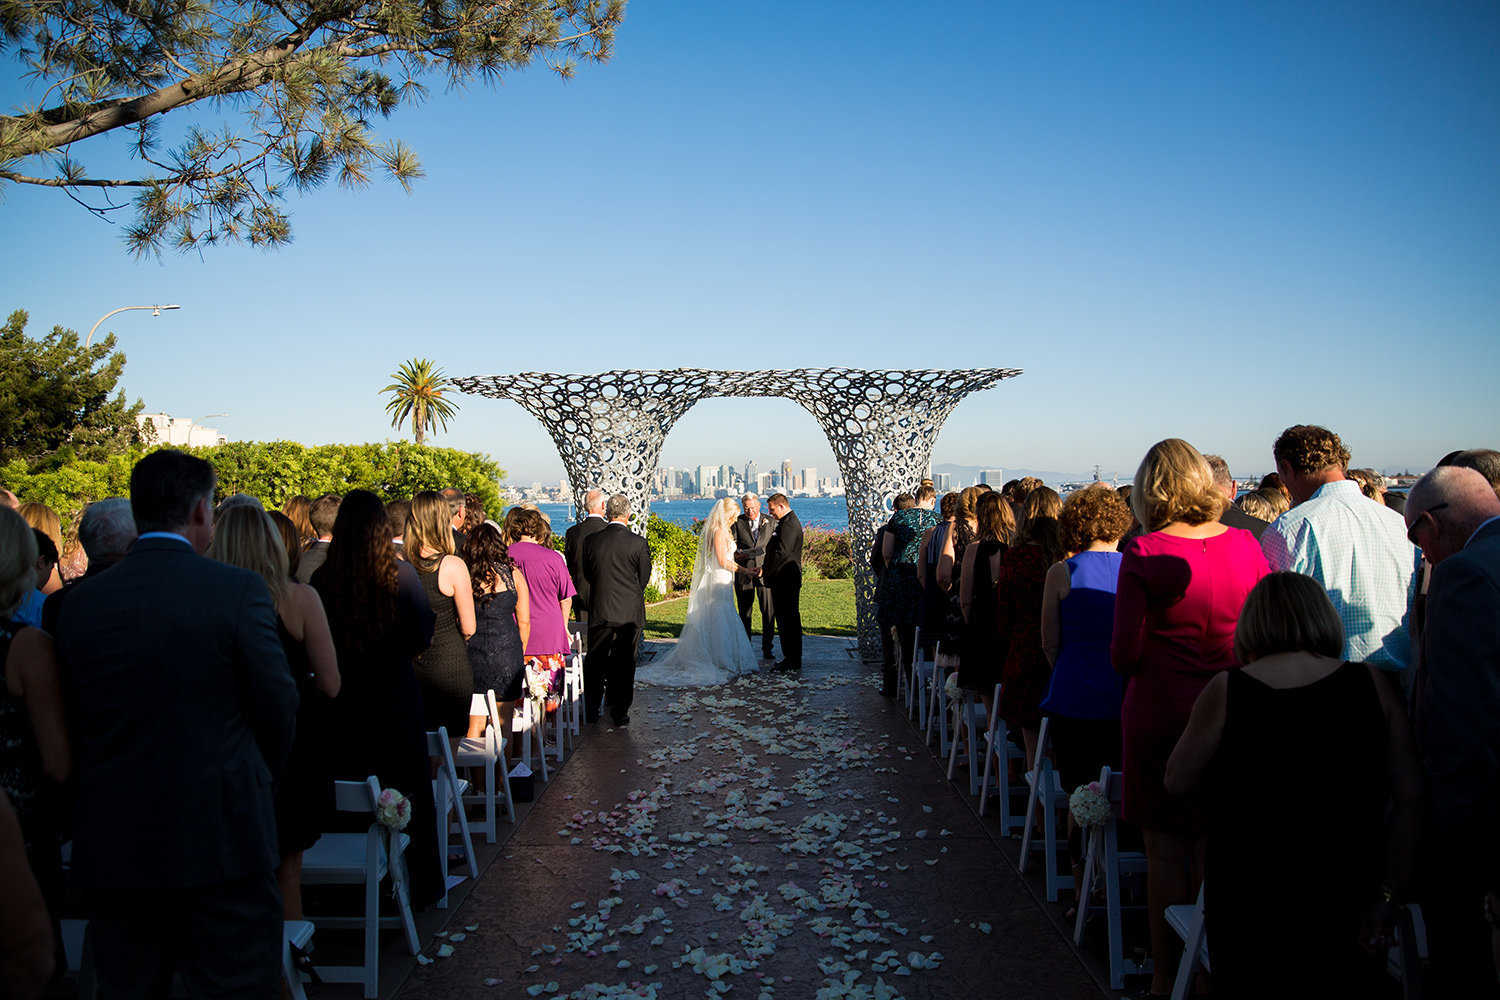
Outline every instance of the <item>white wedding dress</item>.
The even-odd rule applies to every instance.
[[[718,685],[740,675],[756,672],[758,663],[736,608],[733,580],[734,576],[733,547],[728,529],[733,517],[726,519],[727,507],[717,504],[703,529],[692,581],[686,620],[678,642],[663,655],[637,671],[637,680],[654,685],[683,687]]]

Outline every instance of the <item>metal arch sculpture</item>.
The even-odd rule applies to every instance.
[[[1022,373],[1020,369],[930,370],[872,370],[835,368],[748,372],[693,369],[606,372],[593,375],[538,373],[454,378],[462,392],[518,402],[544,425],[557,447],[574,490],[575,510],[582,512],[585,493],[591,486],[630,497],[635,529],[644,532],[650,483],[665,439],[677,420],[701,399],[712,397],[785,397],[809,411],[826,434],[844,482],[855,571],[859,636],[862,655],[870,659],[880,655],[873,574],[864,559],[878,527],[888,518],[896,495],[911,488],[928,467],[933,446],[945,419],[965,396]]]

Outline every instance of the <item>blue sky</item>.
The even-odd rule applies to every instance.
[[[410,196],[386,182],[353,194],[333,187],[289,201],[297,242],[276,253],[229,247],[138,263],[122,249],[118,233],[54,191],[11,188],[0,205],[9,258],[0,278],[0,308],[29,310],[34,331],[59,323],[83,331],[117,305],[177,301],[179,313],[126,313],[109,321],[129,359],[124,387],[150,409],[212,420],[233,438],[330,442],[394,438],[378,391],[403,359],[429,356],[451,375],[678,367],[1025,368],[1026,374],[961,403],[937,443],[935,462],[1129,475],[1152,441],[1182,435],[1247,475],[1270,468],[1270,444],[1285,425],[1320,422],[1341,433],[1360,466],[1425,468],[1451,448],[1500,445],[1500,93],[1500,7],[1491,2],[1424,4],[637,3],[620,30],[615,58],[565,84],[542,69],[430,100],[379,125],[417,148],[427,172]],[[762,399],[701,402],[669,436],[662,462],[835,465],[812,418],[790,401]],[[562,468],[543,429],[516,404],[460,396],[459,419],[433,442],[488,452],[519,481],[558,478]],[[0,89],[7,106],[24,98],[12,76]]]

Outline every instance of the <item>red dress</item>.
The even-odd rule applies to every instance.
[[[1038,730],[1041,719],[1040,703],[1047,690],[1051,669],[1041,645],[1040,625],[1044,584],[1049,566],[1041,547],[1031,544],[1010,546],[1003,556],[996,585],[997,597],[996,636],[1003,660],[999,714],[1009,727]]]
[[[1146,829],[1191,837],[1205,832],[1203,809],[1190,797],[1169,796],[1164,787],[1165,765],[1186,724],[1196,699],[1215,672],[1235,667],[1232,649],[1236,621],[1247,594],[1270,569],[1255,538],[1248,531],[1231,528],[1216,536],[1196,540],[1154,532],[1135,538],[1122,557],[1110,656],[1117,671],[1128,678],[1122,710],[1124,798],[1121,814],[1126,821]]]

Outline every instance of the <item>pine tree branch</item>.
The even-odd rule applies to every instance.
[[[141,179],[53,178],[32,177],[7,170],[0,170],[0,178],[11,182],[58,188],[87,187],[101,188],[122,187],[148,187],[156,182],[151,179]]]

